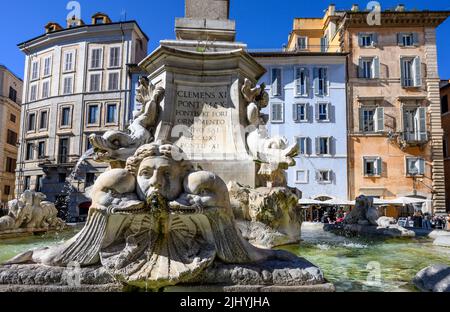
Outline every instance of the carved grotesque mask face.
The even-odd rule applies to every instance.
[[[163,157],[153,157],[142,160],[137,174],[138,192],[139,197],[144,200],[157,193],[161,195],[168,200],[174,200],[182,193],[182,183],[184,176],[183,168],[176,162]]]

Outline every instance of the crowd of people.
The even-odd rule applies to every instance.
[[[406,227],[413,228],[420,228],[429,230],[436,229],[450,230],[450,214],[446,216],[444,215],[432,215],[428,213],[423,213],[419,210],[412,215],[401,219],[404,221],[402,225]],[[312,221],[317,223],[332,224],[338,224],[344,222],[345,218],[350,211],[340,207],[329,207],[327,208],[317,209],[313,211]]]

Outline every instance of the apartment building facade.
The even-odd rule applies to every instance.
[[[442,125],[444,133],[443,149],[444,157],[445,179],[446,200],[446,204],[447,212],[450,212],[450,148],[449,150],[450,137],[450,80],[442,80],[440,84],[441,105],[442,121]]]
[[[2,131],[0,131],[0,208],[5,207],[8,201],[14,199],[16,165],[18,157],[18,148],[21,114],[21,110],[22,88],[23,84],[22,80],[13,73],[4,65],[0,65],[0,124],[2,127]]]
[[[316,19],[315,23],[319,26],[316,33],[321,39],[321,50],[330,52],[339,51],[348,53],[348,85],[347,89],[349,129],[348,144],[349,166],[348,179],[349,199],[354,198],[360,194],[385,199],[400,197],[416,197],[427,201],[426,210],[432,210],[436,213],[445,213],[445,195],[443,149],[443,133],[441,124],[439,90],[439,80],[437,67],[436,28],[448,18],[449,12],[433,11],[409,11],[402,5],[390,10],[380,12],[380,24],[370,22],[369,11],[362,11],[356,5],[347,11],[339,11],[331,4],[323,19]],[[307,32],[298,29],[293,29],[287,50],[299,50]],[[302,25],[301,19],[297,19],[293,26]]]
[[[19,48],[26,54],[22,112],[21,145],[17,176],[17,187],[19,192],[28,189],[44,192],[50,200],[58,203],[64,200],[65,192],[69,190],[72,194],[69,209],[70,216],[87,215],[85,191],[106,168],[104,164],[95,163],[92,159],[88,159],[82,164],[76,177],[68,187],[66,182],[80,157],[91,147],[88,137],[94,133],[101,134],[109,130],[125,130],[131,118],[134,107],[131,98],[131,92],[134,88],[130,64],[138,64],[147,54],[148,38],[135,21],[113,23],[106,14],[98,13],[92,16],[92,24],[86,24],[81,20],[74,17],[68,20],[66,29],[55,23],[46,24],[46,34],[19,44]]]
[[[322,200],[347,198],[347,139],[346,76],[346,54],[336,53],[323,53],[283,52],[279,53],[265,52],[252,53],[252,56],[268,70],[259,83],[266,83],[270,97],[270,105],[263,112],[269,115],[268,129],[272,136],[279,135],[285,137],[291,142],[297,142],[300,147],[300,154],[296,160],[296,166],[289,168],[287,175],[288,184],[301,190],[304,198]]]

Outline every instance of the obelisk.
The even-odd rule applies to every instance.
[[[182,40],[197,40],[220,41],[234,41],[235,39],[236,31],[235,22],[229,19],[230,0],[186,0],[185,5],[185,17],[176,19],[176,31],[177,39]]]

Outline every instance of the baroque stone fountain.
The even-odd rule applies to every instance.
[[[160,46],[139,65],[150,74],[140,79],[136,98],[143,104],[129,128],[129,132],[112,131],[101,136],[93,135],[90,139],[95,149],[95,160],[110,163],[110,169],[98,178],[91,192],[92,202],[86,226],[73,238],[59,245],[29,251],[15,257],[0,267],[0,290],[56,291],[87,290],[122,290],[129,286],[149,290],[192,289],[238,291],[318,291],[333,291],[334,287],[326,281],[321,270],[309,262],[290,253],[262,248],[299,241],[301,221],[295,212],[300,192],[287,188],[283,170],[293,165],[298,149],[297,145],[290,146],[285,138],[268,136],[264,125],[267,120],[259,111],[269,103],[265,86],[256,86],[257,81],[266,71],[245,51],[246,45],[235,42],[235,23],[229,20],[229,1],[186,0],[186,17],[176,20],[177,39],[161,41]]]

